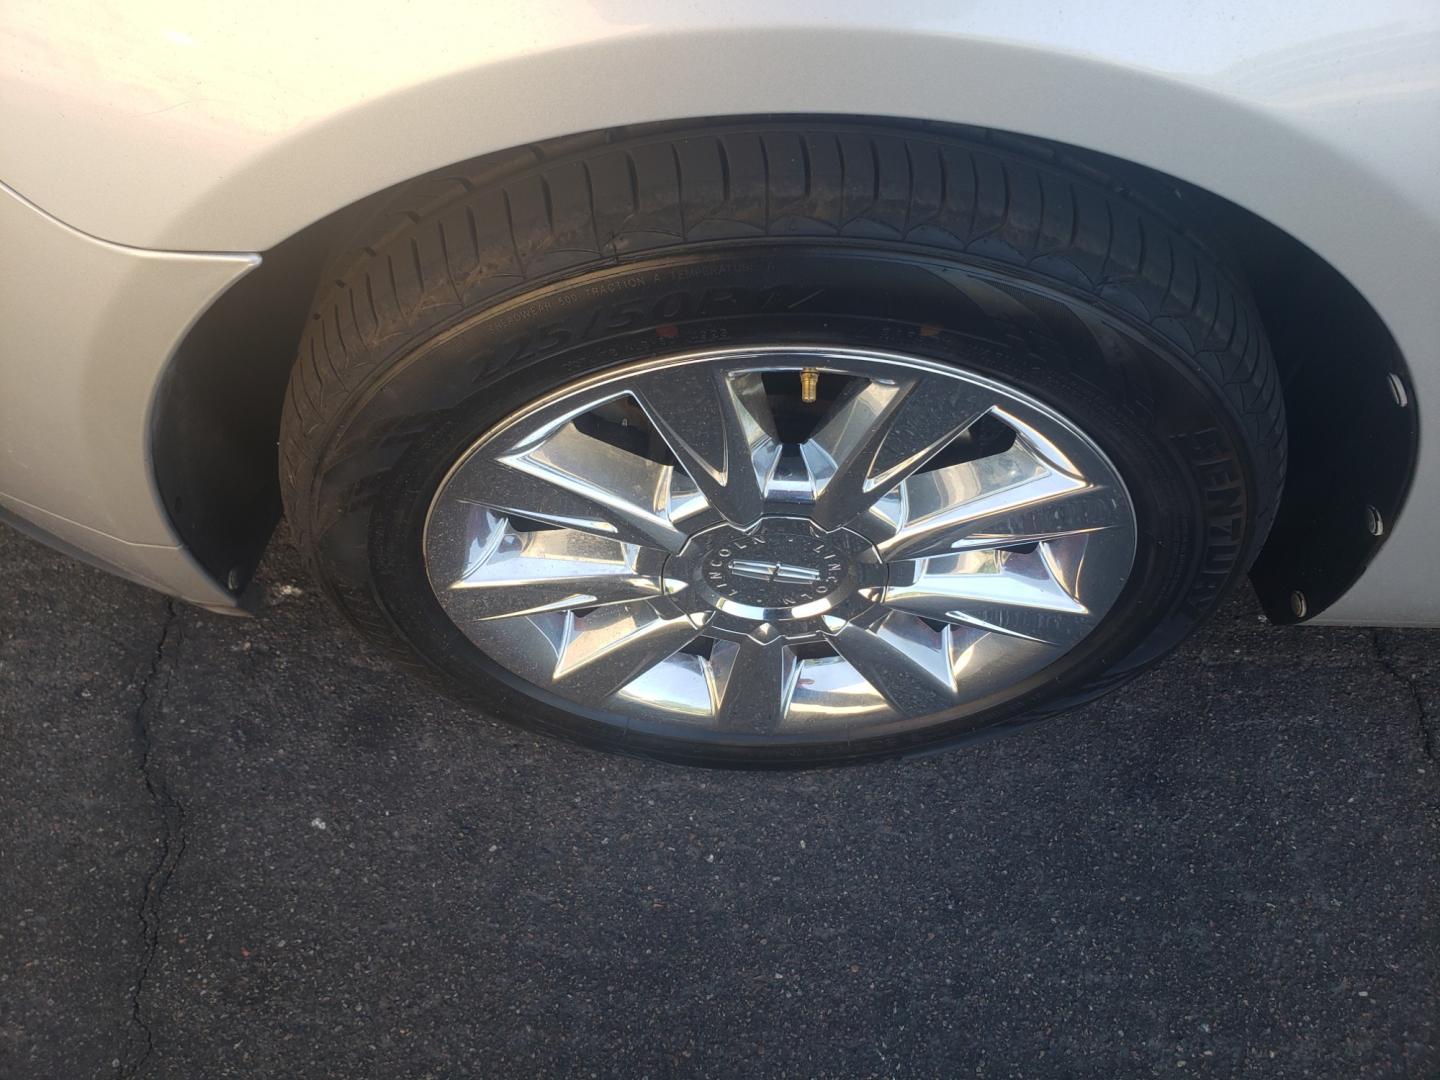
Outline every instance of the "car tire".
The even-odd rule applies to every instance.
[[[800,766],[918,753],[1047,717],[1117,686],[1173,649],[1217,604],[1253,561],[1277,509],[1286,464],[1283,401],[1263,329],[1244,285],[1183,222],[1093,166],[1021,140],[818,120],[713,123],[579,139],[499,157],[402,187],[333,259],[294,366],[281,430],[281,480],[287,515],[305,562],[336,606],[372,642],[495,717],[606,749],[703,765]],[[602,551],[608,577],[654,542],[653,569],[629,575],[630,600],[528,584],[538,607],[488,608],[498,580],[485,552]],[[994,475],[999,461],[1011,470],[981,493],[993,503],[1032,472],[1077,489],[925,540],[897,507]],[[764,421],[769,473],[740,483],[736,442],[695,450],[736,416],[736,394]],[[603,467],[614,491],[636,476],[667,476],[669,502],[636,509],[583,473]],[[685,638],[684,618],[699,634],[661,662],[608,659],[651,633]],[[868,475],[844,488],[836,445],[865,426]],[[1028,597],[1047,574],[1081,623]],[[943,436],[945,414],[976,403],[981,420]],[[687,435],[657,411],[660,398],[689,416]],[[863,411],[866,396],[900,395],[891,413]],[[731,550],[757,545],[779,557],[735,561]],[[822,434],[843,409],[850,434]],[[895,464],[910,441],[928,448]]]

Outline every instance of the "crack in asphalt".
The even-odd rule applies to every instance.
[[[1415,714],[1422,755],[1432,764],[1440,765],[1440,761],[1437,757],[1435,732],[1432,728],[1426,703],[1413,678],[1401,672],[1382,642],[1382,630],[1372,629],[1367,632],[1371,642],[1373,655],[1384,672],[1402,685],[1410,698]]]
[[[141,955],[130,992],[130,1033],[116,1075],[120,1079],[139,1076],[154,1051],[154,1035],[143,1013],[141,1000],[147,978],[158,949],[161,907],[164,893],[185,851],[185,808],[169,786],[155,762],[151,715],[158,715],[172,676],[165,651],[179,628],[175,601],[167,599],[165,617],[147,672],[140,685],[138,701],[132,719],[139,768],[145,786],[160,821],[160,851],[145,880],[137,913],[141,926]]]

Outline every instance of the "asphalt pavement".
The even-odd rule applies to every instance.
[[[1440,632],[1268,627],[1245,594],[1173,659],[1115,695],[1051,724],[921,761],[802,773],[727,774],[614,758],[527,735],[468,711],[388,668],[327,610],[282,538],[262,569],[265,603],[258,619],[225,619],[167,601],[0,530],[0,1077],[734,1077],[1435,1077],[1440,1065]]]

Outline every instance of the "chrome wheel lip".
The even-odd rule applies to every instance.
[[[1135,509],[1119,473],[1096,442],[1053,407],[1000,380],[925,357],[882,350],[826,345],[772,345],[709,349],[652,358],[589,375],[545,394],[486,431],[453,464],[437,487],[425,521],[423,545],[428,577],[440,603],[466,636],[493,660],[539,691],[537,696],[639,731],[693,740],[766,743],[823,742],[893,734],[966,716],[1060,659],[1094,631],[1118,597],[1132,569],[1136,543]],[[943,701],[943,707],[905,709],[908,691],[884,690],[879,704],[855,705],[853,686],[842,685],[835,663],[811,665],[803,692],[796,684],[801,664],[765,662],[771,684],[785,688],[787,723],[761,730],[715,729],[711,717],[690,716],[661,705],[631,684],[601,695],[569,691],[556,673],[494,655],[492,637],[445,602],[456,587],[454,558],[445,553],[446,515],[455,516],[453,483],[487,448],[540,446],[586,408],[635,393],[637,385],[703,364],[734,374],[814,369],[839,375],[880,372],[898,379],[924,376],[961,383],[994,399],[1008,426],[1047,445],[1074,472],[1070,457],[1081,457],[1111,500],[1102,508],[1083,507],[1077,520],[1112,510],[1112,519],[1068,533],[1105,532],[1112,566],[1100,603],[1090,605],[1088,630],[1020,670],[1020,676],[983,694]],[[932,577],[919,569],[938,560],[963,561],[995,547],[973,542],[941,557],[895,532],[880,511],[840,523],[824,519],[785,485],[766,485],[760,503],[751,500],[747,530],[776,519],[805,519],[826,535],[844,533],[861,538],[881,567],[853,590],[845,610],[796,613],[782,627],[761,615],[703,603],[676,569],[684,549],[706,533],[727,527],[726,517],[693,490],[672,501],[666,514],[622,522],[613,541],[630,550],[634,595],[611,609],[640,604],[653,611],[657,642],[703,637],[771,657],[773,649],[867,633],[866,651],[883,641],[882,657],[902,657],[919,647],[896,628],[900,615],[924,617],[920,584]],[[941,631],[966,636],[967,665],[987,665],[985,642],[1004,641],[1012,650],[1026,645],[1026,632],[998,621],[969,621]],[[566,610],[562,605],[519,616],[532,623]],[[503,500],[475,500],[476,505],[504,514]],[[556,639],[529,634],[531,650]],[[677,474],[695,471],[677,452]],[[912,697],[933,706],[937,700],[928,690]],[[491,628],[516,616],[480,620]],[[764,463],[772,478],[778,473],[774,459]],[[858,660],[842,660],[854,677]],[[733,682],[743,666],[737,661],[730,670]],[[806,462],[812,484],[819,471]],[[853,713],[853,724],[835,720]]]

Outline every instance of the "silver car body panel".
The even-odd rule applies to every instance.
[[[206,255],[152,252],[99,241],[62,224],[0,184],[0,458],[0,506],[137,581],[201,604],[233,606],[234,596],[214,583],[177,541],[158,495],[151,466],[149,410],[165,364],[193,321],[225,289],[260,262],[256,255]]]
[[[1421,417],[1440,390],[1440,6],[1429,0],[1135,4],[1120,0],[1065,6],[924,0],[877,6],[860,0],[741,0],[727,5],[680,5],[667,0],[557,0],[549,5],[354,2],[340,18],[332,7],[256,0],[242,8],[168,0],[10,0],[0,13],[0,180],[73,229],[45,220],[11,194],[4,197],[0,362],[8,400],[0,408],[0,501],[83,546],[100,545],[136,576],[191,598],[228,603],[201,588],[193,562],[136,553],[180,547],[153,490],[147,441],[150,403],[167,358],[186,327],[263,251],[324,215],[405,178],[485,153],[576,132],[661,119],[744,113],[863,113],[973,124],[1073,143],[1168,172],[1247,208],[1303,241],[1340,271],[1378,311],[1406,356]],[[1418,480],[1384,547],[1359,581],[1319,622],[1440,624],[1440,575],[1431,573],[1440,521],[1440,450],[1422,427]]]

